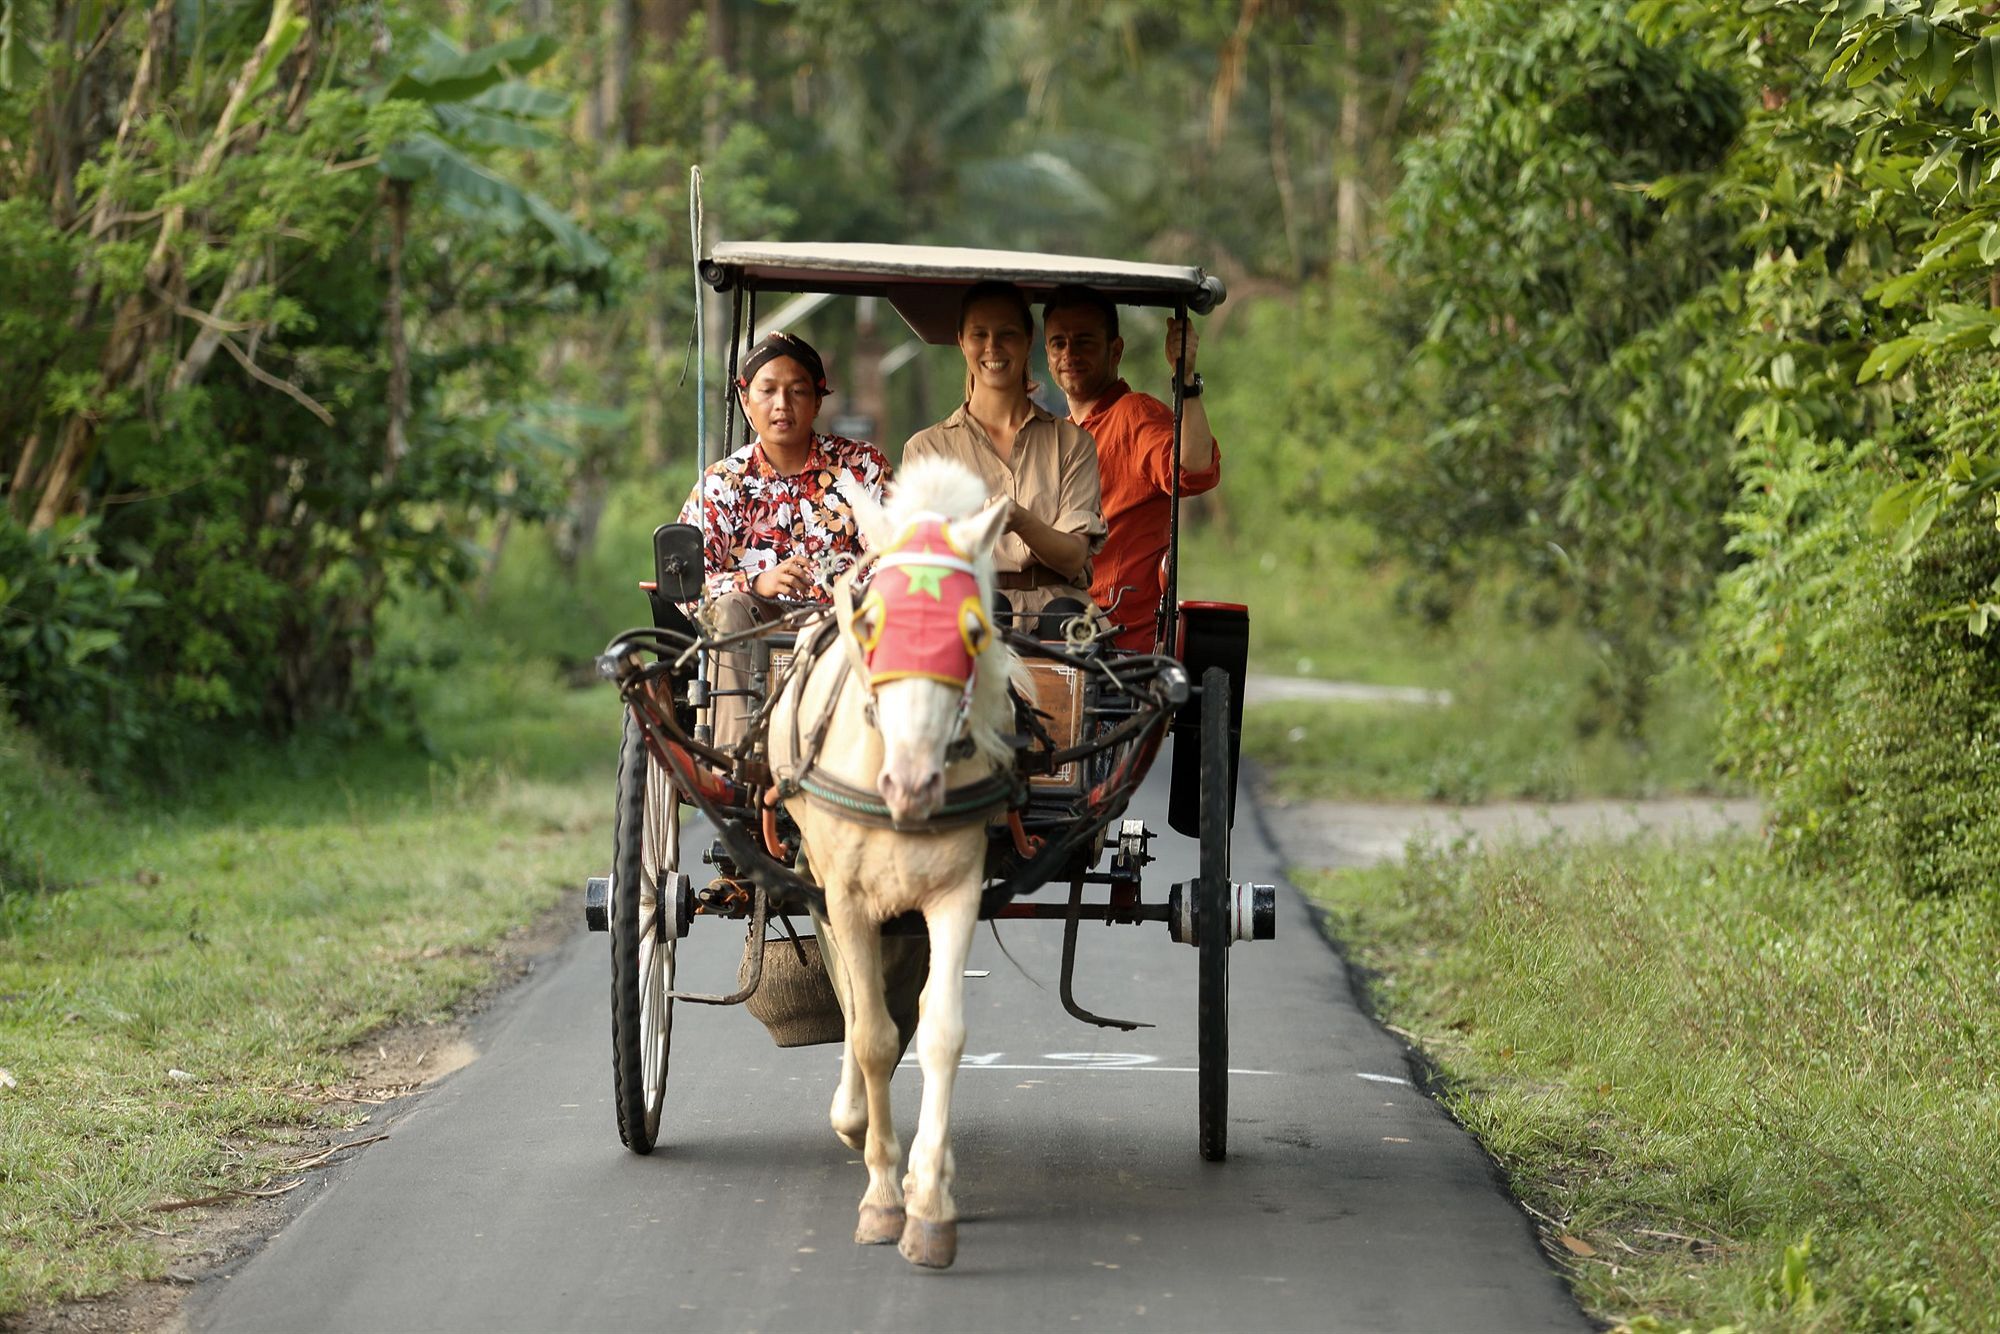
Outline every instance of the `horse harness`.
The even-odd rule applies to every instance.
[[[970,563],[949,541],[942,516],[921,513],[910,520],[895,544],[864,557],[836,580],[833,592],[834,621],[822,623],[798,646],[785,688],[797,692],[797,705],[792,711],[792,761],[781,770],[773,765],[774,782],[764,801],[774,805],[795,795],[846,819],[876,827],[901,829],[877,795],[826,772],[817,761],[850,674],[858,677],[865,693],[864,715],[870,726],[880,728],[875,689],[880,681],[914,677],[960,686],[953,738],[946,751],[946,764],[971,758],[975,751],[968,727],[979,658],[993,632],[976,592],[950,613],[960,621],[964,668],[960,677],[949,655],[893,654],[878,668],[870,662],[899,603],[909,605],[915,589],[945,605],[949,592],[940,585],[977,578]],[[948,789],[923,828],[948,829],[986,822],[996,811],[1025,804],[1027,786],[1011,767],[1001,766],[974,782]],[[802,737],[800,727],[805,684],[836,639],[844,651],[822,712]],[[910,577],[899,597],[873,587],[857,608],[854,595],[857,582],[871,570],[900,569]],[[855,622],[862,611],[873,611],[876,624],[866,635]],[[977,634],[966,628],[962,619],[968,612],[977,620]]]

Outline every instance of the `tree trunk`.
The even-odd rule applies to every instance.
[[[393,479],[406,449],[405,429],[409,405],[409,366],[404,314],[403,256],[407,232],[411,182],[390,179],[384,183],[389,207],[389,244],[387,286],[385,300],[385,320],[390,356],[386,403],[388,419],[382,475],[385,482]]]
[[[706,363],[716,372],[710,384],[720,384],[728,364],[729,313],[726,299],[713,293],[703,302],[703,339],[707,353]],[[708,51],[726,73],[733,70],[727,0],[704,0]],[[718,157],[723,136],[722,107],[719,94],[711,90],[704,107],[703,155],[712,164]],[[720,413],[711,412],[708,419],[708,439],[697,442],[702,458],[714,461],[715,451],[710,445],[720,442],[725,424]],[[699,239],[705,249],[721,232],[724,220],[705,200],[704,236]],[[725,411],[736,412],[734,397],[725,393],[720,399],[729,405]]]
[[[658,469],[667,463],[666,423],[668,344],[669,333],[664,302],[664,289],[668,279],[664,254],[656,246],[648,255],[646,281],[642,290],[645,361],[638,378],[641,455],[648,470]]]
[[[849,377],[852,387],[852,402],[854,414],[867,418],[870,424],[863,434],[871,440],[881,441],[887,422],[886,384],[881,365],[884,349],[878,322],[879,299],[864,296],[855,303],[856,315],[855,353]]]
[[[20,457],[13,470],[9,485],[7,510],[11,517],[22,519],[21,506],[38,468],[41,436],[39,432],[31,432],[24,443]]]
[[[637,0],[610,0],[610,29],[612,46],[604,62],[600,94],[604,104],[599,118],[605,126],[614,128],[618,141],[629,149],[639,143],[638,108],[633,99],[633,68],[634,48],[639,38]]]
[[[1359,6],[1351,2],[1343,8],[1341,25],[1343,49],[1337,161],[1338,182],[1335,213],[1335,254],[1339,263],[1359,264],[1366,248],[1362,193],[1360,145],[1362,138],[1363,97],[1360,85],[1360,29]]]
[[[143,373],[151,351],[172,327],[171,313],[162,310],[152,292],[177,287],[179,259],[175,247],[187,220],[187,205],[178,203],[163,215],[144,273],[144,289],[126,298],[115,319],[100,361],[100,376],[95,398],[100,401],[135,382]],[[292,5],[281,0],[272,9],[266,32],[235,76],[223,109],[189,176],[190,181],[213,176],[231,148],[249,149],[258,137],[254,129],[238,138],[238,124],[251,94],[253,80],[292,12]],[[29,526],[34,530],[46,529],[71,508],[96,446],[96,419],[89,413],[78,413],[63,424],[49,471]]]
[[[1289,260],[1289,274],[1295,280],[1303,276],[1304,269],[1294,184],[1291,172],[1285,108],[1283,55],[1274,53],[1270,60],[1269,83],[1269,158],[1278,195]]]

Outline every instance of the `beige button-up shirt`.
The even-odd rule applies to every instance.
[[[904,464],[929,456],[942,456],[962,464],[981,477],[991,495],[1005,494],[1059,531],[1086,536],[1092,556],[1104,546],[1107,530],[1103,514],[1097,447],[1091,436],[1073,422],[1056,418],[1036,404],[1014,439],[1011,461],[1002,461],[987,433],[972,416],[966,403],[949,417],[911,437],[904,448]],[[1068,595],[1091,605],[1087,591],[1092,575],[1087,561],[1079,586],[1053,584],[1008,594],[1020,611],[1036,610],[1054,597]],[[995,546],[995,569],[1018,572],[1033,568],[1039,561],[1019,536],[1005,533]]]

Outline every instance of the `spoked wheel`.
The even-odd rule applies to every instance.
[[[627,715],[618,773],[613,873],[609,909],[613,972],[612,998],[615,1101],[620,1138],[634,1153],[648,1154],[657,1142],[668,1070],[676,942],[663,905],[662,883],[673,886],[679,858],[679,807],[668,775],[646,750],[639,725]]]
[[[1218,666],[1203,672],[1200,736],[1199,878],[1196,887],[1195,931],[1198,945],[1198,1051],[1199,1129],[1202,1156],[1209,1161],[1223,1161],[1227,1153],[1228,1047],[1228,979],[1231,789],[1229,755],[1230,691],[1228,673]]]

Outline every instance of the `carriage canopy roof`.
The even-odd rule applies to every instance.
[[[701,277],[719,292],[733,289],[882,297],[887,299],[919,337],[932,344],[955,342],[959,301],[966,288],[979,281],[998,280],[1015,283],[1037,304],[1059,285],[1078,284],[1095,288],[1119,304],[1172,307],[1182,303],[1195,313],[1206,314],[1226,298],[1223,280],[1194,267],[1040,253],[949,247],[846,243],[721,242],[701,266]]]

